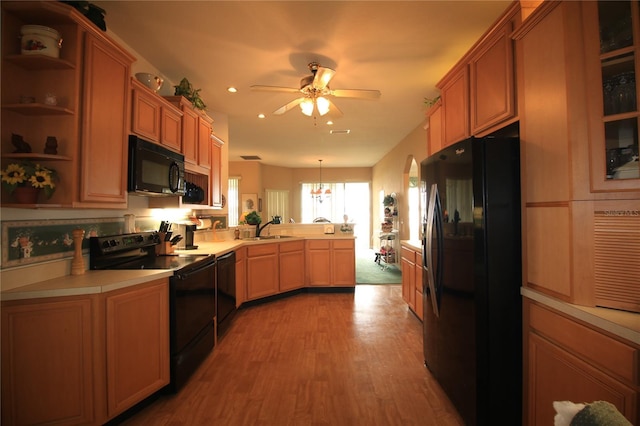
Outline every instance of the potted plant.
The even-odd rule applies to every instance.
[[[11,163],[4,169],[0,171],[0,177],[3,187],[11,194],[15,197],[17,202],[24,203],[36,203],[39,192],[43,191],[48,199],[51,197],[55,191],[58,176],[55,170],[30,161],[23,161],[16,163]]]
[[[183,78],[179,85],[174,86],[176,96],[183,96],[187,99],[192,103],[194,108],[201,110],[206,110],[206,105],[200,97],[199,93],[201,89],[194,89],[192,85],[187,78]]]
[[[386,195],[383,199],[383,204],[385,207],[394,206],[396,201],[394,196],[392,195]]]

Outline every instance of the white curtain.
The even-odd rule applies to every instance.
[[[239,177],[230,177],[228,180],[228,198],[227,202],[228,214],[228,226],[238,226],[239,218]]]

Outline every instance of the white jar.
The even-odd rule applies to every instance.
[[[61,46],[62,46],[62,39],[59,32],[56,30],[45,26],[35,25],[25,25],[21,27],[21,33],[22,37],[21,42],[21,53],[24,55],[43,55],[58,58]]]

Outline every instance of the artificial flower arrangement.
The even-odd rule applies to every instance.
[[[47,198],[51,197],[55,191],[56,185],[58,178],[57,172],[53,169],[45,167],[40,164],[29,161],[21,161],[23,162],[9,164],[6,168],[0,171],[2,184],[8,191],[11,195],[17,187],[31,187],[43,190]]]

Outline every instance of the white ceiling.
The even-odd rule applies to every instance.
[[[410,132],[425,121],[424,98],[438,95],[435,85],[511,3],[505,1],[318,1],[97,1],[93,3],[105,9],[107,27],[161,72],[165,78],[176,83],[185,77],[197,88],[210,111],[227,114],[229,122],[229,161],[242,161],[240,155],[259,155],[262,163],[287,167],[317,167],[320,158],[324,167],[371,167],[377,162]],[[273,116],[272,112],[295,98],[297,94],[250,91],[250,85],[298,87],[301,78],[311,74],[307,66],[312,60],[337,71],[331,83],[331,89],[377,89],[383,94],[379,100],[331,98],[344,114],[331,126],[326,125],[326,116],[315,119],[302,115],[298,107],[281,116]],[[350,134],[329,134],[329,129],[350,130]],[[230,94],[225,90],[230,86],[238,87],[238,93]],[[266,119],[257,119],[258,113],[265,113]]]

